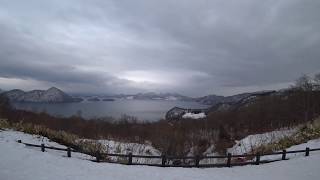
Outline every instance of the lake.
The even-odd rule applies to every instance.
[[[16,108],[36,112],[42,112],[44,111],[52,115],[56,116],[60,116],[67,117],[78,114],[80,113],[83,118],[102,117],[111,116],[117,118],[124,114],[137,117],[139,120],[154,121],[161,120],[159,119],[164,118],[167,111],[176,106],[184,108],[207,108],[208,106],[194,102],[178,101],[156,100],[118,100],[114,101],[106,101],[90,102],[86,101],[78,103],[58,103],[54,104],[50,103],[15,103],[11,104]]]

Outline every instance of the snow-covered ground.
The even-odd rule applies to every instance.
[[[146,179],[155,180],[177,180],[181,179],[186,180],[191,179],[218,180],[223,179],[234,180],[232,179],[243,180],[248,180],[252,179],[267,180],[271,179],[275,180],[279,179],[283,180],[287,179],[296,180],[304,179],[309,180],[319,179],[320,175],[319,167],[320,163],[320,152],[311,152],[310,157],[296,156],[289,160],[256,166],[250,165],[241,167],[225,168],[210,168],[206,169],[190,168],[166,168],[142,166],[133,166],[105,163],[97,163],[79,158],[73,153],[71,158],[67,158],[64,154],[60,154],[53,150],[49,150],[43,153],[37,148],[30,148],[16,142],[16,140],[20,139],[26,142],[37,143],[44,142],[48,145],[53,145],[57,146],[57,144],[48,140],[43,138],[13,131],[0,131],[0,180],[7,180],[75,180],[73,179],[82,180],[99,180],[103,179],[118,180],[137,179],[142,180]],[[320,147],[320,139],[313,140],[305,144],[295,146],[289,149],[303,149],[307,146],[312,147]]]
[[[198,119],[205,118],[206,117],[205,113],[198,113],[198,114],[187,112],[189,113],[185,113],[182,117],[183,118]]]
[[[43,143],[45,146],[62,148],[66,149],[67,147],[63,145],[57,144],[59,143],[54,142],[47,138],[42,136],[36,135],[27,134],[22,132],[10,130],[2,131],[0,129],[0,148],[1,150],[2,142],[6,142],[10,143],[15,142],[18,140],[22,140],[22,142],[26,143],[35,144],[39,145]],[[77,153],[72,153],[72,157],[75,158],[85,160],[95,160],[95,157],[90,156],[85,154]],[[65,157],[67,157],[67,152],[62,151],[58,151],[47,149],[45,150],[49,152],[49,153],[60,156]],[[32,147],[26,146],[22,144],[18,144],[18,148],[20,146],[24,147],[28,149],[31,149],[38,152],[41,152],[41,149],[37,147]],[[4,155],[4,154],[0,152],[0,156]],[[2,180],[1,177],[0,180]]]

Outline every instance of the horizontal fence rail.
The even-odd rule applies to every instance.
[[[84,154],[89,155],[95,157],[95,162],[104,162],[124,164],[131,165],[142,165],[164,167],[204,167],[202,168],[211,167],[228,167],[237,166],[252,165],[256,165],[274,162],[284,160],[288,160],[287,154],[305,153],[305,156],[309,156],[311,152],[320,151],[320,148],[311,149],[307,147],[303,150],[298,150],[288,151],[284,150],[279,152],[267,153],[246,154],[238,155],[233,155],[229,152],[227,155],[211,156],[171,156],[163,155],[159,156],[145,155],[133,155],[132,153],[126,154],[102,153],[97,152],[93,154],[81,151],[75,150],[69,147],[65,148],[61,148],[49,146],[45,146],[44,144],[39,145],[27,143],[25,143],[20,140],[16,142],[32,147],[40,147],[42,152],[45,152],[45,149],[48,149],[67,152],[67,157],[71,157],[71,152],[75,152]],[[144,159],[157,159],[161,160],[159,164],[153,163],[141,163],[133,162],[133,158]],[[200,161],[208,159],[225,159],[225,161],[221,163],[205,164],[201,164]],[[127,162],[112,162],[105,157],[113,157],[126,158]],[[273,156],[276,155],[281,155],[280,159],[261,160],[261,157],[266,156]],[[173,163],[177,160],[192,160],[187,163]]]

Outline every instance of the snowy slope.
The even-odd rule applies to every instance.
[[[259,134],[250,135],[238,141],[236,141],[236,143],[233,147],[228,149],[227,151],[230,153],[235,154],[242,154],[249,153],[254,149],[262,145],[278,142],[280,140],[285,137],[290,136],[295,133],[298,129],[299,128],[294,128],[296,129],[286,129],[273,131],[265,133]]]
[[[39,135],[35,135],[27,134],[22,132],[10,130],[5,130],[7,131],[1,131],[0,134],[0,140],[13,141],[22,140],[22,142],[24,142],[34,144],[40,144],[42,143],[46,145],[44,146],[52,146],[60,148],[66,148],[66,147],[55,142],[50,141],[48,138]]]
[[[63,148],[67,148],[66,146],[58,144],[59,143],[54,142],[47,138],[42,136],[36,135],[27,134],[22,132],[10,130],[2,131],[0,129],[0,144],[3,142],[15,142],[18,140],[22,140],[22,142],[26,143],[35,144],[39,145],[43,143],[45,146]],[[77,153],[72,153],[72,156],[75,158],[87,160],[93,160],[96,158],[85,154]],[[49,153],[61,156],[67,156],[66,152],[62,151],[48,150],[45,151],[49,151]],[[40,148],[34,147],[26,147],[22,144],[18,144],[18,146],[20,146],[24,147],[28,149],[31,149],[35,151],[40,152]],[[2,180],[1,177],[0,180]]]
[[[68,158],[59,154],[50,151],[43,153],[36,149],[32,148],[28,148],[21,144],[15,142],[16,139],[20,139],[38,141],[37,137],[26,135],[22,133],[6,132],[1,131],[0,134],[0,180],[65,180],[102,180],[100,179],[121,180],[133,179],[142,180],[146,179],[155,180],[187,180],[202,179],[219,180],[223,179],[234,180],[248,180],[252,179],[267,180],[286,180],[284,179],[299,180],[303,179],[308,180],[319,179],[320,175],[319,167],[320,163],[320,152],[312,152],[310,157],[306,157],[298,156],[288,161],[282,161],[256,166],[250,166],[227,168],[211,168],[207,169],[187,168],[167,168],[140,166],[132,166],[104,163],[97,163],[80,159],[76,157]],[[315,140],[301,146],[302,149],[306,146],[320,146],[320,140]],[[298,145],[291,148],[300,148]],[[51,142],[43,141],[50,144]]]

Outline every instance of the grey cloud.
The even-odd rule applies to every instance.
[[[320,1],[286,0],[282,1],[270,0],[261,2],[252,0],[236,1],[203,0],[197,1],[156,1],[144,0],[138,1],[112,0],[104,1],[100,0],[88,1],[39,1],[35,0],[22,2],[0,0],[1,4],[0,11],[0,77],[20,78],[31,79],[59,84],[72,90],[72,86],[76,87],[80,84],[89,91],[131,91],[129,92],[150,90],[180,92],[195,96],[211,93],[226,94],[262,88],[278,88],[280,84],[288,84],[303,73],[314,73],[320,71],[320,24],[319,17]],[[174,81],[170,85],[166,84],[138,83],[119,78],[118,75],[128,71],[142,71],[158,73],[157,77]],[[96,90],[91,86],[97,86]]]

